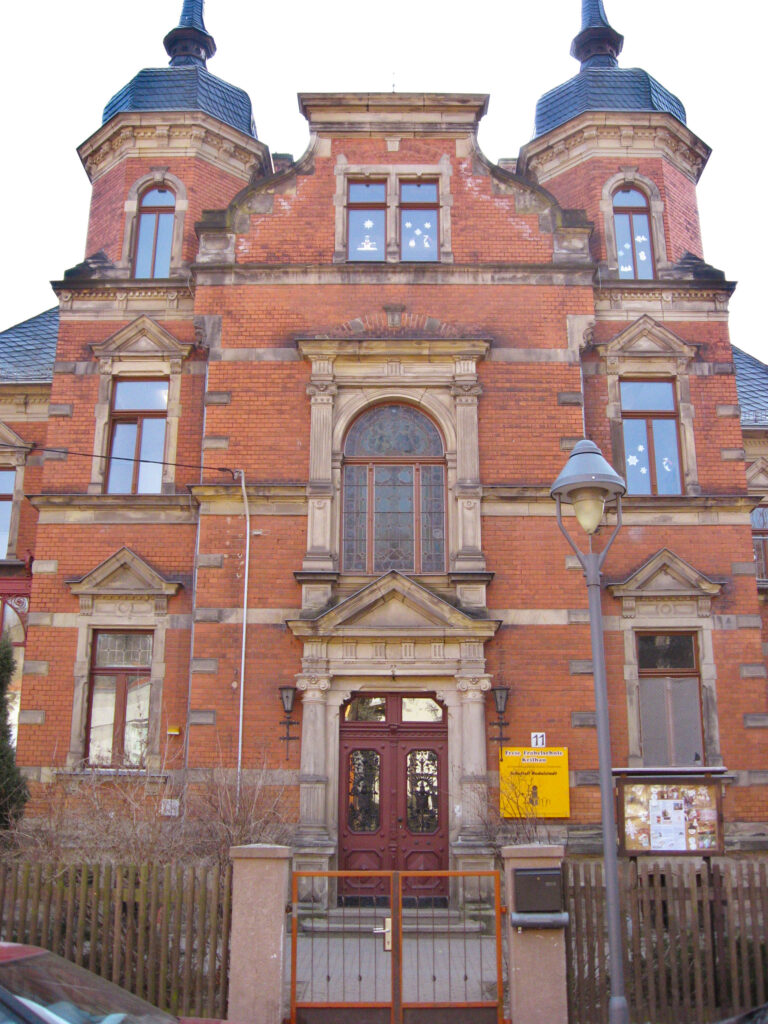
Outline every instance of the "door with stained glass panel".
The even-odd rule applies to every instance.
[[[445,709],[430,695],[383,694],[354,696],[344,707],[340,730],[339,866],[344,871],[438,871],[448,869],[447,789],[447,725]],[[442,896],[446,884],[444,878],[408,878],[409,895]],[[376,895],[384,880],[379,878],[345,879],[343,895]]]

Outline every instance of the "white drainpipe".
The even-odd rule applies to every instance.
[[[241,785],[243,738],[244,697],[248,595],[249,568],[250,558],[250,513],[243,469],[233,471],[240,479],[243,501],[246,527],[245,531],[246,537],[244,569],[241,651],[238,740],[236,790],[236,813],[239,812]]]

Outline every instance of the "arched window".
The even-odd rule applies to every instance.
[[[391,571],[432,573],[445,571],[445,463],[443,442],[435,425],[423,414],[410,405],[377,405],[361,415],[350,428],[344,445],[342,555],[343,570],[347,572],[384,573]]]
[[[655,275],[650,226],[649,206],[647,197],[637,189],[626,187],[615,192],[613,196],[613,212],[619,271],[619,277],[623,279],[652,280]]]
[[[135,278],[165,278],[169,277],[176,200],[173,192],[168,188],[154,187],[143,193],[140,202],[134,265]]]

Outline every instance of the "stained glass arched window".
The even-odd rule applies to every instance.
[[[412,406],[390,404],[372,407],[356,420],[348,432],[344,448],[343,492],[342,563],[345,572],[382,573],[390,571],[433,573],[445,571],[445,464],[442,438],[431,420]]]

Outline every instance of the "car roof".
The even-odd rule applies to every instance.
[[[43,955],[46,950],[33,946],[4,942],[0,942],[0,962],[4,962],[30,958],[36,956]]]

